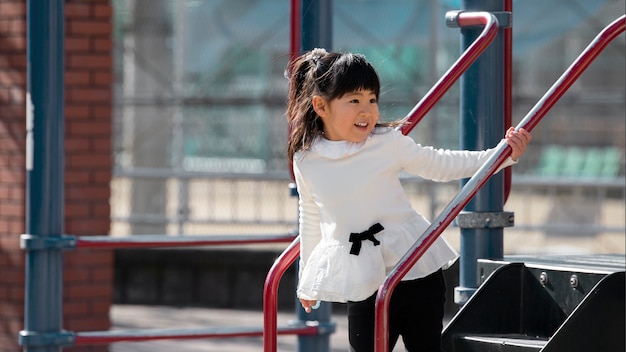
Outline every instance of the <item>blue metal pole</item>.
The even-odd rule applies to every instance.
[[[330,51],[332,47],[332,0],[302,0],[301,5],[301,51],[307,51],[316,48],[324,48]],[[298,320],[303,321],[316,321],[321,325],[331,326],[327,333],[323,333],[313,336],[298,336],[298,352],[326,352],[330,351],[330,333],[335,330],[330,322],[332,307],[330,303],[322,302],[319,308],[307,314],[302,308],[298,300],[296,302],[296,309]]]
[[[324,48],[331,51],[332,45],[332,0],[302,0],[301,7],[301,46],[302,52],[316,48]]]
[[[499,33],[492,43],[466,72],[460,81],[461,100],[460,105],[460,149],[479,150],[495,147],[502,138],[505,130],[504,121],[504,38],[503,29],[500,27]],[[463,305],[478,287],[477,268],[477,258],[501,258],[503,254],[503,228],[480,227],[475,226],[471,228],[461,228],[460,286],[455,288],[455,303]],[[479,213],[483,212],[502,213],[504,202],[504,173],[499,173],[491,178],[468,204],[463,211],[471,213]],[[463,0],[461,10],[476,11],[504,12],[504,2],[500,0]],[[469,47],[480,33],[482,28],[462,28],[462,51]],[[468,180],[462,180],[461,185],[465,184]]]
[[[27,5],[27,99],[26,194],[26,234],[22,236],[22,247],[25,251],[25,307],[24,330],[20,332],[19,341],[25,351],[60,351],[63,345],[71,343],[72,335],[62,332],[62,250],[57,241],[63,234],[64,180],[64,123],[63,119],[64,89],[64,0],[28,0]]]

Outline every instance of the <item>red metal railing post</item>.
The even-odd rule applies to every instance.
[[[265,281],[263,297],[263,310],[264,314],[263,331],[263,338],[264,352],[276,352],[277,344],[277,308],[278,286],[283,275],[291,265],[299,257],[299,237],[297,237],[283,253],[277,259],[269,271]]]
[[[288,75],[291,71],[291,62],[299,56],[301,48],[301,3],[300,5],[301,0],[290,0],[290,48],[290,61],[288,69]],[[289,160],[289,170],[292,181],[295,179],[293,173],[292,160]],[[291,136],[292,127],[290,122],[288,126],[288,136]]]
[[[99,236],[66,236],[62,238],[75,248],[86,249],[117,249],[140,248],[161,248],[184,247],[209,245],[214,246],[233,245],[256,244],[283,243],[292,241],[296,238],[296,234],[288,234],[266,235],[196,235],[180,236],[158,235],[134,235],[123,237]]]
[[[301,33],[300,4],[300,0],[291,0],[290,17],[290,58],[291,60],[295,59],[298,55],[300,50],[301,37]]]
[[[496,148],[496,152],[465,185],[431,225],[398,263],[387,277],[379,289],[376,299],[375,352],[387,352],[389,347],[388,336],[388,307],[393,290],[402,278],[440,235],[503,162],[510,156],[511,149],[504,139]],[[626,29],[626,16],[621,16],[604,29],[592,42],[517,126],[516,129],[524,128],[530,132],[536,126],[549,110],[611,41]]]

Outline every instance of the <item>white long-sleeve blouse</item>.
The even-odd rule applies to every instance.
[[[297,296],[304,299],[340,302],[364,300],[376,291],[390,271],[429,226],[429,222],[413,209],[400,183],[399,174],[401,170],[434,181],[444,182],[472,176],[495,150],[479,151],[450,151],[421,146],[408,137],[390,128],[377,128],[364,142],[330,141],[321,137],[316,139],[309,150],[296,153],[292,163],[299,196],[300,266]],[[423,277],[452,264],[458,257],[458,253],[440,236],[402,280],[410,280]],[[363,240],[358,255],[351,254],[350,233],[362,233],[378,222],[384,229],[374,235],[377,244],[371,240]],[[514,164],[510,158],[501,168]]]

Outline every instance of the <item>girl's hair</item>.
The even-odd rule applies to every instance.
[[[287,152],[290,161],[296,152],[309,149],[315,138],[323,132],[323,123],[313,108],[312,101],[313,96],[317,95],[328,101],[339,98],[346,94],[360,90],[369,90],[373,92],[378,100],[380,89],[380,81],[376,71],[363,55],[350,53],[327,52],[323,49],[314,49],[296,58],[290,62],[286,73],[289,83],[287,109],[287,117],[290,129]]]

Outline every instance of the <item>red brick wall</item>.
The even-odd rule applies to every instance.
[[[112,89],[112,7],[108,0],[66,0],[65,81],[65,233],[75,235],[106,235],[109,231],[109,206],[111,170]],[[0,352],[21,350],[17,344],[18,332],[23,328],[24,278],[24,256],[19,247],[19,235],[25,231],[25,104],[26,78],[26,0],[0,0]],[[65,253],[64,270],[64,329],[72,331],[106,330],[110,327],[109,310],[112,299],[112,252],[99,250],[91,251],[77,250]],[[66,351],[107,351],[107,346],[65,348]]]
[[[1,0],[0,5],[0,351],[17,351],[17,335],[23,326],[24,276],[24,256],[19,247],[19,235],[24,232],[25,224],[25,102],[26,80],[26,39],[25,2]]]

